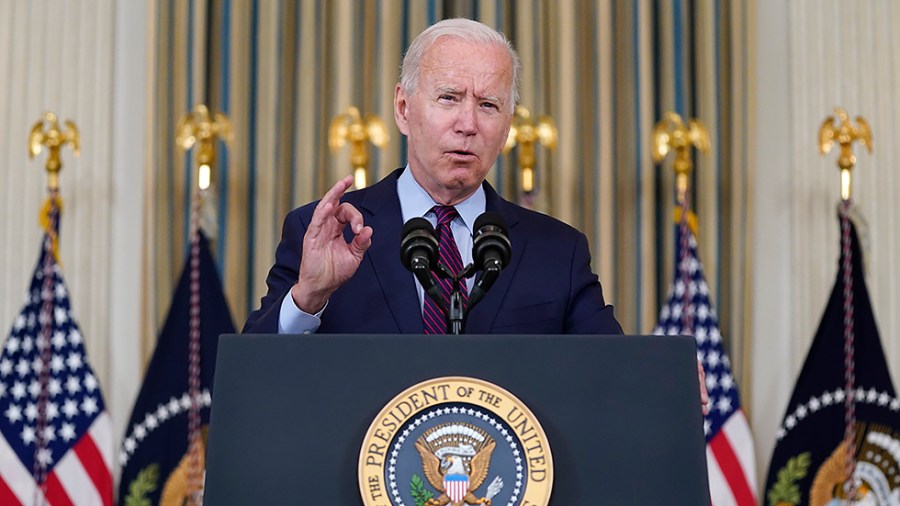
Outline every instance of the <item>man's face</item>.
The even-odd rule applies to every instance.
[[[408,162],[416,181],[439,203],[449,205],[456,204],[471,195],[483,181],[505,143],[512,119],[513,104],[509,104],[512,81],[511,59],[503,46],[471,43],[455,37],[443,36],[431,45],[421,59],[418,86],[410,96],[398,83],[395,91],[394,112],[399,131],[408,137]]]

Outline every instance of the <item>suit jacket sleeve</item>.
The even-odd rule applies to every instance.
[[[613,307],[605,302],[597,275],[592,272],[590,263],[591,259],[588,244],[585,235],[579,232],[573,249],[570,275],[571,279],[570,284],[571,289],[570,302],[565,321],[565,334],[622,334],[623,330],[614,316]]]
[[[244,326],[242,333],[277,333],[280,310],[282,302],[298,279],[303,240],[309,221],[304,211],[310,206],[306,206],[288,213],[283,226],[282,238],[276,250],[276,260],[266,279],[267,293],[261,300],[260,308],[251,313]]]

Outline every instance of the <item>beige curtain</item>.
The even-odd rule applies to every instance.
[[[184,0],[157,3],[157,61],[155,137],[148,233],[157,253],[151,260],[151,325],[162,320],[186,251],[189,158],[173,149],[173,126],[179,115],[199,101],[231,116],[237,138],[222,155],[216,176],[215,248],[235,320],[241,322],[265,292],[264,277],[273,260],[283,217],[290,209],[319,197],[336,179],[350,172],[348,151],[329,153],[326,136],[329,119],[352,105],[383,118],[392,128],[389,146],[373,154],[372,171],[376,179],[405,163],[405,142],[393,126],[391,101],[403,50],[420,30],[441,18],[459,16],[475,18],[508,34],[523,58],[522,103],[534,113],[553,116],[559,129],[559,147],[538,157],[538,192],[531,205],[581,228],[591,239],[595,269],[627,333],[647,333],[652,329],[673,273],[673,174],[670,166],[655,167],[649,156],[650,129],[666,110],[701,119],[710,129],[714,151],[697,158],[693,204],[699,215],[701,255],[737,371],[741,373],[747,323],[750,166],[747,155],[745,2],[620,0],[515,1],[353,0]],[[515,151],[500,158],[489,179],[506,198],[519,200]]]

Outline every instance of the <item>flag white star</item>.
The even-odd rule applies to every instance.
[[[59,408],[57,404],[53,402],[48,402],[46,406],[46,411],[48,420],[53,420],[59,416]]]
[[[717,409],[724,414],[730,412],[732,408],[731,401],[730,397],[726,396],[721,396],[718,401],[716,405]]]
[[[65,386],[66,390],[68,391],[70,395],[74,395],[81,390],[81,386],[79,381],[77,377],[73,376],[69,376]]]
[[[85,375],[84,384],[85,387],[88,392],[93,392],[99,386],[94,376],[89,372]]]
[[[27,403],[25,411],[26,417],[31,421],[35,421],[37,414],[37,406],[33,403]]]
[[[8,337],[7,342],[5,347],[7,351],[10,355],[15,354],[18,350],[20,346],[20,340],[12,335]]]
[[[41,358],[37,355],[33,360],[31,364],[32,370],[33,370],[35,375],[40,375],[40,374],[43,369],[43,364]]]
[[[57,351],[66,345],[66,337],[63,331],[55,331],[51,342],[53,346]]]
[[[50,366],[52,371],[57,374],[61,372],[65,368],[64,362],[62,356],[54,354],[52,357]]]
[[[21,420],[22,420],[22,410],[18,405],[14,404],[10,404],[8,408],[4,413],[12,425],[13,424]]]
[[[37,399],[37,398],[41,391],[40,383],[36,380],[32,380],[29,385],[28,390],[29,394],[33,399]]]
[[[34,442],[35,438],[35,431],[31,426],[25,425],[20,435],[24,444],[28,445]]]
[[[24,358],[20,358],[16,366],[16,370],[18,375],[22,377],[26,376],[30,371],[30,367],[28,363]]]
[[[37,460],[45,466],[49,466],[52,462],[52,451],[48,448],[43,448],[38,451]]]
[[[734,388],[735,383],[731,374],[727,373],[722,375],[720,381],[720,385],[724,391],[728,391]]]
[[[67,418],[71,418],[78,414],[78,410],[77,403],[72,399],[70,398],[65,400],[62,410]]]
[[[13,327],[14,331],[19,331],[23,329],[25,327],[26,323],[26,319],[24,315],[25,314],[19,314],[17,316]]]
[[[82,343],[82,337],[78,329],[73,328],[69,334],[69,340],[72,345],[78,345]]]
[[[69,368],[74,371],[79,369],[83,365],[82,358],[80,354],[76,352],[72,352],[67,356],[66,363]]]
[[[19,400],[24,397],[26,393],[26,389],[24,383],[16,381],[18,382],[15,382],[11,393],[16,400]]]
[[[60,436],[67,442],[68,442],[75,438],[75,430],[73,425],[67,422],[64,422],[61,427],[60,432]]]
[[[0,376],[7,376],[11,373],[13,368],[12,363],[8,358],[3,358],[5,359],[0,360]]]
[[[718,380],[716,375],[712,373],[706,373],[706,385],[708,391],[712,391],[716,389],[718,385]]]
[[[821,407],[821,404],[817,397],[812,397],[809,402],[810,411],[815,412]]]
[[[57,326],[61,326],[61,325],[65,324],[68,319],[68,312],[64,308],[60,307],[54,307],[54,318]]]
[[[87,396],[84,400],[81,407],[84,412],[90,416],[94,414],[98,411],[98,406],[95,398]]]
[[[51,397],[55,397],[61,393],[62,389],[60,380],[56,378],[52,378],[48,384],[48,390],[51,396]]]

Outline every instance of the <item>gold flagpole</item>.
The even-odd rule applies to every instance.
[[[195,157],[197,176],[191,209],[190,301],[188,387],[191,403],[188,415],[188,464],[186,484],[183,490],[164,489],[163,498],[170,497],[179,504],[199,506],[203,503],[203,487],[205,443],[203,439],[200,415],[201,404],[200,379],[200,346],[201,342],[200,313],[200,275],[199,271],[200,217],[204,195],[210,184],[216,160],[216,141],[221,139],[230,144],[233,138],[231,123],[225,115],[218,113],[211,115],[206,105],[198,104],[194,110],[181,117],[176,127],[176,145],[184,151],[196,146]]]
[[[841,108],[835,108],[835,116],[828,116],[819,129],[818,141],[820,153],[824,156],[831,150],[836,142],[841,146],[838,161],[841,177],[841,202],[839,206],[839,213],[841,224],[841,275],[842,279],[844,351],[845,431],[842,445],[845,451],[844,462],[844,480],[842,489],[838,496],[847,500],[857,501],[861,499],[860,490],[861,482],[856,473],[857,459],[856,432],[855,330],[853,289],[853,265],[850,214],[853,206],[852,197],[852,170],[856,162],[856,158],[853,152],[853,143],[859,141],[872,153],[872,135],[867,121],[861,116],[856,117],[856,125],[852,124],[846,111]]]

